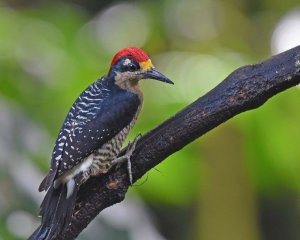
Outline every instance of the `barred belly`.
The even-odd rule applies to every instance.
[[[83,173],[83,177],[82,182],[84,182],[91,176],[96,176],[102,174],[104,174],[109,171],[112,166],[112,160],[116,158],[120,152],[123,144],[133,124],[131,124],[126,127],[113,138],[102,146],[92,154],[92,162],[88,169]]]

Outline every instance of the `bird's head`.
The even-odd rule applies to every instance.
[[[125,48],[119,51],[114,57],[111,63],[110,69],[107,77],[112,77],[115,79],[115,83],[120,86],[123,87],[137,85],[138,81],[142,79],[153,79],[168,83],[173,84],[173,82],[158,71],[156,69],[153,65],[149,57],[146,52],[138,48],[131,47]]]

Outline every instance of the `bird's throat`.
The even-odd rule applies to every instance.
[[[123,76],[117,74],[115,78],[115,84],[121,88],[127,91],[129,91],[135,94],[137,94],[141,102],[143,102],[143,94],[140,88],[139,84],[139,80],[137,79],[132,79],[134,78],[129,79],[129,78],[123,75]]]

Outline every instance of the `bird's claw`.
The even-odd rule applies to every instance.
[[[127,164],[127,169],[129,177],[130,185],[134,184],[133,183],[132,172],[131,166],[131,162],[130,159],[135,149],[137,143],[142,136],[140,133],[135,137],[135,138],[132,143],[130,142],[129,141],[128,147],[125,154],[124,155],[113,160],[112,163],[113,165],[125,162],[126,160]]]
[[[131,156],[135,149],[137,143],[142,136],[140,132],[135,138],[132,143],[130,142],[128,143],[128,147],[126,151],[126,154],[124,155],[129,155]]]

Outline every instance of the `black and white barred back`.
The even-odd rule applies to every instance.
[[[84,161],[88,156],[92,154],[96,162],[92,167],[91,171],[92,175],[96,175],[96,163],[99,163],[98,173],[102,173],[101,166],[103,166],[103,174],[109,169],[108,162],[110,159],[118,154],[124,141],[130,130],[133,126],[141,103],[139,97],[133,93],[122,89],[103,77],[89,86],[77,99],[71,108],[66,118],[58,136],[52,155],[51,166],[49,174],[40,185],[39,191],[48,189],[54,180],[76,167],[78,168],[80,163]],[[85,173],[85,179],[89,176]],[[107,154],[108,158],[105,157]]]
[[[42,222],[40,226],[29,239],[32,240],[47,240],[55,238],[67,225],[70,221],[75,204],[77,193],[81,184],[91,176],[105,173],[110,169],[112,165],[111,161],[117,156],[127,135],[134,124],[141,106],[141,100],[138,95],[132,92],[125,90],[114,84],[113,79],[109,79],[102,77],[87,88],[77,99],[71,108],[63,124],[54,147],[51,163],[51,168],[49,173],[41,183],[39,190],[48,190],[46,195],[41,205],[40,212],[42,218]]]

